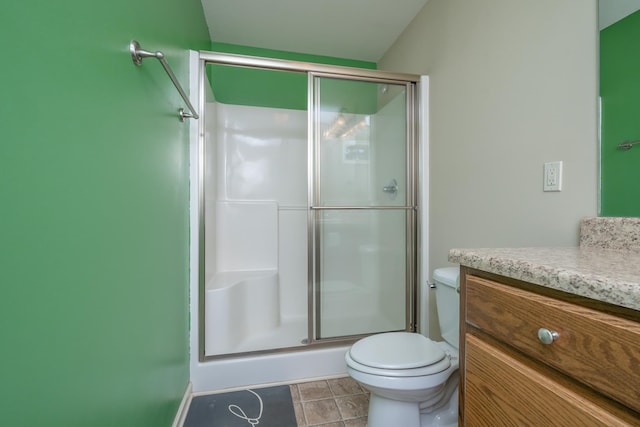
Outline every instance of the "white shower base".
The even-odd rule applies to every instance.
[[[346,370],[345,355],[350,346],[338,347],[273,353],[273,354],[238,357],[202,362],[192,361],[191,370],[191,380],[194,392],[208,392],[257,385],[288,383],[331,377],[346,376]]]

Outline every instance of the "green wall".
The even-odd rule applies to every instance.
[[[0,118],[0,284],[2,291],[0,299],[0,399],[2,426],[170,427],[189,380],[188,341],[188,125],[178,122],[176,112],[183,103],[157,60],[147,59],[140,68],[132,65],[127,44],[136,37],[147,50],[163,50],[179,79],[187,85],[187,49],[202,49],[210,46],[200,0],[113,0],[106,2],[63,0],[54,2],[4,2],[0,16],[0,52],[2,59]]]
[[[303,110],[307,110],[307,75],[300,73],[265,70],[210,64],[207,71],[216,100],[220,103]],[[250,47],[215,42],[211,44],[211,51],[261,57],[369,69],[376,69],[376,64],[371,62],[316,55]],[[376,91],[371,92],[371,86],[351,82],[335,81],[327,84],[329,92],[323,90],[323,93],[333,93],[337,99],[349,108],[352,113],[358,112],[362,113],[374,111],[363,111],[363,105],[353,103],[354,99],[367,100],[366,105],[369,110],[375,110],[376,100]],[[347,85],[349,92],[344,92]]]
[[[600,91],[602,106],[601,151],[601,216],[640,216],[640,144],[629,151],[617,150],[617,145],[626,140],[640,140],[640,10],[618,22],[600,31]]]

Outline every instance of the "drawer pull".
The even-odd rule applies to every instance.
[[[540,328],[538,331],[538,339],[544,344],[548,345],[552,344],[555,340],[557,340],[559,336],[558,332],[549,330],[549,329],[544,328]]]

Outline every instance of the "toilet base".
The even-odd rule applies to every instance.
[[[433,412],[427,413],[422,413],[420,417],[421,427],[458,427],[458,397],[457,386],[456,390],[447,403],[447,404]]]
[[[458,404],[457,381],[451,384],[454,390],[452,394],[446,393],[450,396],[445,405],[439,407],[434,411],[425,413],[421,411],[420,406],[422,402],[410,402],[394,400],[371,393],[370,396],[367,427],[387,427],[391,426],[414,427],[458,427]]]
[[[391,426],[414,427],[420,427],[420,411],[419,402],[406,402],[388,399],[371,393],[370,398],[367,427],[387,427]]]

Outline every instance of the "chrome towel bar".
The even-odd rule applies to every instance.
[[[135,65],[141,65],[143,58],[152,57],[158,59],[186,104],[190,111],[190,113],[185,112],[183,108],[179,108],[179,117],[180,121],[184,121],[185,118],[191,118],[198,119],[199,117],[177,79],[164,57],[164,55],[161,51],[152,52],[141,49],[140,45],[136,40],[132,40],[129,46],[132,59]]]
[[[620,150],[627,151],[631,149],[634,145],[639,144],[640,144],[640,140],[635,140],[637,141],[624,141],[624,142],[619,144],[618,147]]]

